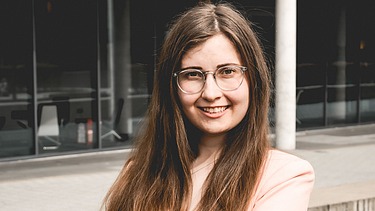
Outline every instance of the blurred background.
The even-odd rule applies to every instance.
[[[198,0],[163,1],[149,0],[1,0],[0,8],[0,160],[9,160],[34,158],[48,156],[131,148],[132,140],[146,111],[152,91],[153,75],[157,54],[170,20],[182,11],[197,4]],[[296,130],[301,131],[375,123],[375,24],[375,8],[371,0],[311,0],[297,2],[297,43]],[[274,76],[275,50],[275,0],[241,0],[232,2],[249,17],[261,39],[270,64],[270,71]],[[274,103],[271,103],[270,122],[274,126]]]

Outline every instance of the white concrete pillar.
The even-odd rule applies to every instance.
[[[336,65],[337,69],[335,85],[341,86],[346,84],[346,38],[346,12],[345,8],[342,8],[339,20],[338,26],[337,43],[336,41],[338,51],[337,54],[337,58]],[[336,96],[335,100],[330,107],[333,107],[329,111],[329,118],[336,120],[344,121],[346,118],[346,88],[335,88]]]
[[[276,133],[276,148],[286,150],[290,150],[295,149],[296,145],[296,67],[296,40],[297,8],[297,4],[296,0],[276,0],[276,44],[275,49],[276,53],[275,57],[276,79],[275,84],[276,90],[276,96],[275,113],[276,123],[275,127]]]
[[[119,103],[120,100],[125,100],[122,108],[121,115],[119,122],[116,128],[116,132],[124,137],[128,136],[133,132],[128,130],[132,128],[128,126],[129,121],[132,117],[132,107],[130,95],[131,83],[131,72],[132,68],[131,57],[131,36],[130,29],[131,31],[130,22],[131,17],[130,14],[130,0],[125,0],[123,11],[117,23],[114,38],[115,39],[114,46],[114,52],[115,56],[114,69],[115,67],[114,77],[115,87],[114,85],[116,103]],[[112,118],[116,118],[114,115]]]

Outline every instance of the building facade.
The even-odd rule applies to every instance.
[[[147,108],[152,91],[153,76],[158,50],[162,42],[170,20],[186,8],[195,5],[198,1],[115,0],[6,0],[0,2],[0,25],[2,29],[0,37],[0,160],[26,158],[132,147],[132,139],[139,128]],[[375,42],[374,7],[371,0],[334,0],[328,1],[318,0],[316,1],[298,1],[297,10],[297,45],[296,124],[297,130],[370,123],[375,121]],[[254,28],[259,34],[269,61],[271,74],[275,76],[275,0],[242,0],[233,2],[240,10],[245,11],[249,19],[254,22]],[[274,126],[274,104],[271,104],[270,121]]]

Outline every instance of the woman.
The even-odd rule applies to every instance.
[[[104,203],[107,210],[203,210],[228,210],[297,211],[306,210],[314,178],[313,170],[309,163],[296,157],[270,148],[268,137],[268,109],[270,86],[268,70],[262,50],[256,35],[245,18],[229,4],[201,4],[183,13],[172,25],[162,47],[156,74],[152,98],[145,123],[134,151],[107,195]]]

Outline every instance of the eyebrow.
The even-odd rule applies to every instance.
[[[220,64],[216,66],[216,69],[226,66],[236,65],[240,65],[241,64],[233,63],[223,63],[225,64]],[[199,66],[190,66],[183,68],[180,70],[193,69],[203,70],[203,68]]]

